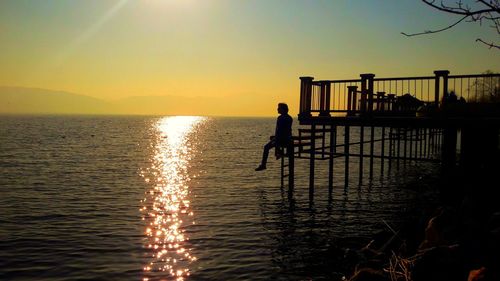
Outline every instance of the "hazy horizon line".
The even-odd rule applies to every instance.
[[[107,117],[105,116],[114,117],[162,117],[189,116],[198,117],[221,118],[275,118],[277,114],[275,115],[263,115],[259,116],[243,115],[239,116],[235,115],[202,115],[180,114],[144,114],[122,113],[61,113],[18,113],[0,112],[0,116],[78,116],[87,117],[96,116]]]

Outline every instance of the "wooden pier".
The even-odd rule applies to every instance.
[[[498,143],[500,123],[500,74],[450,75],[449,70],[434,71],[434,76],[415,77],[376,78],[374,74],[361,74],[360,79],[315,81],[313,77],[301,77],[299,121],[298,135],[293,137],[293,147],[288,148],[287,157],[281,159],[281,182],[283,187],[288,178],[289,192],[294,191],[295,159],[309,159],[309,196],[313,198],[315,185],[315,164],[317,160],[328,160],[328,187],[331,194],[334,181],[334,162],[344,160],[345,186],[348,186],[350,159],[359,158],[359,181],[366,177],[373,178],[373,168],[377,160],[382,167],[387,162],[389,166],[394,165],[398,166],[401,161],[428,161],[441,163],[445,170],[459,165],[466,166],[479,159],[489,150],[498,149]],[[338,143],[337,134],[344,132],[343,143]],[[364,175],[366,161],[368,173]],[[355,133],[359,139],[352,140]],[[483,143],[482,138],[488,138]]]

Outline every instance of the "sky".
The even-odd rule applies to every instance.
[[[449,31],[426,36],[406,37],[401,32],[409,33],[444,27],[458,18],[434,10],[417,0],[140,0],[0,0],[0,86],[37,88],[69,92],[109,101],[114,101],[130,97],[173,96],[191,99],[213,99],[219,102],[207,103],[214,115],[239,115],[231,110],[222,110],[217,114],[218,103],[227,100],[237,108],[247,107],[243,115],[268,116],[276,115],[276,102],[288,102],[292,114],[296,114],[299,100],[299,76],[312,76],[318,79],[355,79],[362,73],[375,73],[377,77],[432,75],[434,70],[447,69],[453,74],[475,74],[488,70],[499,71],[500,52],[475,42],[476,37],[495,42],[499,37],[492,29],[476,24],[464,23]],[[182,110],[173,114],[186,114]]]

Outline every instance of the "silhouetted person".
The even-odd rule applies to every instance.
[[[451,93],[445,93],[443,96],[442,105],[444,106],[450,104],[454,104],[458,102],[458,98],[454,91],[449,92]]]
[[[259,171],[266,169],[266,166],[269,153],[269,150],[274,147],[276,151],[275,152],[277,158],[281,157],[282,148],[286,147],[290,145],[292,140],[292,125],[293,119],[288,113],[288,108],[287,104],[283,103],[278,103],[278,113],[280,114],[277,119],[275,132],[275,136],[271,138],[271,139],[264,147],[263,155],[261,164],[254,170]]]
[[[452,104],[457,102],[458,98],[454,91],[451,91],[449,97],[449,102],[452,103]]]

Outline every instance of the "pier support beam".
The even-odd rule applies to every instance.
[[[316,135],[316,125],[312,124],[314,125],[311,125],[311,135],[310,156],[310,163],[309,184],[309,196],[312,201],[314,194],[314,180],[315,174],[315,155],[316,147],[315,149]]]
[[[443,167],[446,169],[453,168],[456,163],[456,158],[457,136],[457,128],[448,127],[448,128],[443,129],[443,140],[441,146],[442,159]]]
[[[370,139],[370,167],[369,176],[370,180],[373,179],[373,170],[374,152],[374,136],[375,132],[374,130],[374,126],[371,126]]]
[[[328,182],[329,194],[331,194],[333,190],[333,176],[334,156],[336,148],[336,135],[337,127],[332,125],[330,128],[330,139],[329,144],[330,142],[329,157],[329,178]]]
[[[289,162],[289,167],[288,165],[289,170],[288,173],[289,189],[289,193],[293,193],[294,187],[294,174],[295,154],[294,149],[293,142],[292,144],[288,146],[287,150]]]
[[[385,127],[382,127],[381,138],[381,160],[380,164],[381,168],[381,173],[383,176],[384,172],[384,160],[386,156],[385,155]]]
[[[350,147],[349,149],[350,139],[350,128],[349,126],[345,126],[344,143],[345,164],[345,169],[344,167],[345,173],[345,185],[346,189],[348,187],[349,177],[349,153]]]
[[[499,128],[491,127],[488,128],[484,126],[469,126],[462,128],[461,134],[460,163],[462,170],[470,172],[487,169],[491,169],[491,168],[499,165],[500,148],[499,144],[500,140],[500,132]]]
[[[363,166],[364,158],[363,160],[364,148],[364,126],[360,126],[360,141],[359,148],[359,184],[362,184],[363,174]]]

